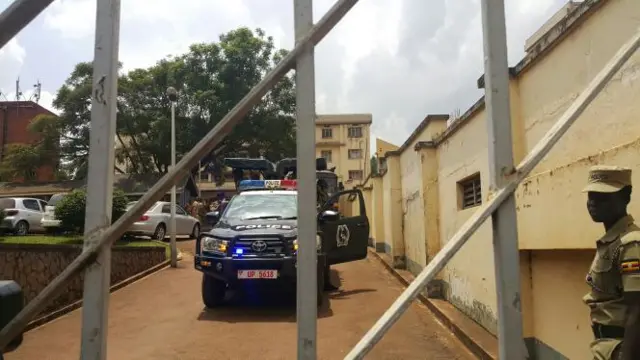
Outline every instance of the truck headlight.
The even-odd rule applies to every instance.
[[[320,235],[316,235],[316,246],[318,251],[320,251],[322,247],[322,240]],[[294,239],[296,240],[293,240],[293,251],[296,252],[298,251],[299,245],[298,239]]]
[[[203,237],[201,241],[201,252],[205,252],[226,253],[228,246],[228,241],[226,240],[210,237]]]

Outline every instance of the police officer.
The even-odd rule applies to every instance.
[[[625,360],[640,359],[640,227],[634,224],[634,219],[626,213],[631,194],[631,169],[611,166],[594,166],[589,170],[588,184],[583,191],[588,193],[587,209],[593,221],[604,225],[605,233],[596,243],[596,255],[585,279],[592,290],[582,299],[589,306],[594,340],[589,346],[595,360]]]

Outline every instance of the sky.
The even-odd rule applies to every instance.
[[[480,0],[361,0],[315,49],[317,114],[354,113],[369,113],[373,115],[372,140],[378,137],[400,146],[426,115],[463,113],[483,94],[476,86],[476,81],[483,71],[483,54]],[[181,54],[193,43],[217,41],[220,34],[241,26],[261,28],[274,37],[277,47],[291,49],[293,45],[293,0],[184,0],[180,2],[165,0],[122,0],[120,58],[126,70],[151,65],[169,54]],[[34,84],[39,80],[43,86],[40,104],[53,110],[51,104],[56,92],[78,62],[92,60],[95,22],[95,0],[57,0],[0,51],[0,100],[15,100],[15,80],[20,79],[21,89],[27,99],[32,96]],[[524,41],[568,1],[564,0],[505,0],[506,8],[509,63],[513,67],[524,55]],[[335,0],[314,0],[314,20],[319,20],[333,4]],[[0,10],[4,10],[12,0],[0,0]]]

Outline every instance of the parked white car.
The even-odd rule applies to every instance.
[[[132,235],[151,236],[153,239],[162,240],[169,234],[170,214],[171,202],[158,201],[154,204],[138,221],[134,223],[126,233]],[[189,236],[196,239],[199,236],[201,227],[199,220],[191,216],[180,206],[176,204],[176,236]],[[132,202],[127,205],[127,211],[136,203]]]
[[[34,198],[29,198],[15,197],[13,198],[0,198],[0,211],[4,211],[5,217],[0,225],[0,229],[12,232],[18,235],[26,235],[31,231],[43,231],[41,222],[47,202]]]
[[[55,218],[55,208],[56,204],[60,202],[68,193],[59,193],[53,195],[49,200],[46,205],[44,209],[44,213],[41,222],[43,229],[48,232],[54,232],[59,229],[61,224],[59,220]]]

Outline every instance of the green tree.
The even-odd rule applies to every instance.
[[[57,117],[50,115],[40,115],[31,121],[26,130],[41,135],[39,140],[33,143],[25,144],[10,144],[5,147],[3,159],[0,165],[0,179],[7,181],[13,181],[19,179],[28,181],[36,179],[37,175],[36,170],[44,166],[51,166],[55,172],[57,172],[58,162],[58,139],[56,125]]]
[[[372,174],[377,175],[378,173],[378,160],[376,156],[372,156],[370,160],[371,175]]]
[[[165,94],[167,86],[174,86],[179,92],[176,115],[177,156],[183,156],[232,109],[287,53],[283,50],[275,50],[272,38],[259,29],[254,32],[247,28],[241,28],[222,35],[217,43],[193,44],[187,53],[176,57],[168,57],[150,68],[131,71],[121,79],[120,88],[121,92],[119,133],[128,143],[118,155],[128,159],[133,172],[167,171],[170,163],[170,104]],[[237,156],[243,150],[256,157],[262,154],[270,159],[278,160],[283,157],[295,156],[295,91],[293,77],[289,75],[281,81],[250,111],[246,114],[242,123],[232,129],[223,141],[203,162],[215,162],[219,164],[224,156]]]
[[[86,192],[83,188],[72,192],[63,198],[55,207],[55,217],[61,221],[61,227],[67,231],[71,231],[78,234],[83,233],[84,229],[86,210]],[[125,213],[128,200],[123,190],[115,189],[113,194],[112,203],[112,223],[114,222]]]
[[[170,163],[170,103],[166,95],[166,88],[173,85],[179,92],[176,115],[176,145],[178,158],[184,155],[212,129],[286,54],[286,50],[276,50],[272,39],[259,29],[240,28],[221,35],[218,42],[192,45],[187,53],[177,56],[170,56],[145,69],[136,69],[120,77],[119,83],[116,160],[127,167],[114,169],[122,173],[140,174],[154,172],[167,173]],[[219,167],[224,156],[237,156],[243,151],[254,157],[261,155],[273,160],[295,155],[295,92],[293,76],[287,75],[245,115],[242,123],[230,130],[221,144],[202,160],[204,163],[213,162]],[[92,80],[92,63],[79,63],[56,95],[54,106],[62,111],[54,124],[54,129],[47,132],[51,141],[55,136],[60,139],[59,153],[65,171],[75,178],[84,178],[88,169],[88,161]]]

